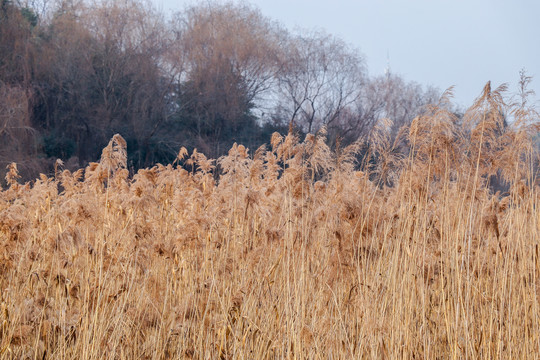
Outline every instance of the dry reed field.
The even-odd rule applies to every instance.
[[[540,357],[540,197],[536,180],[538,115],[524,102],[505,106],[499,89],[493,91],[488,87],[461,120],[448,110],[446,95],[392,139],[383,120],[367,140],[333,150],[326,145],[323,131],[300,140],[292,131],[286,136],[274,134],[269,145],[250,153],[243,145],[234,145],[226,156],[213,161],[196,151],[181,150],[175,163],[140,170],[131,177],[126,167],[126,142],[115,134],[99,161],[75,172],[63,170],[60,161],[55,175],[19,184],[16,164],[10,165],[6,187],[0,193],[0,359],[283,359],[423,358],[428,359],[530,359]],[[489,182],[495,175],[504,183],[500,192]],[[502,116],[511,112],[513,121],[506,127]]]

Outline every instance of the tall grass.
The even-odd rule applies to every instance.
[[[536,358],[540,347],[540,221],[538,184],[535,165],[539,161],[533,137],[538,133],[537,115],[526,101],[505,105],[501,88],[491,91],[489,84],[461,121],[448,109],[449,93],[391,140],[387,134],[388,123],[381,122],[368,141],[331,151],[325,143],[324,131],[301,140],[293,133],[273,135],[268,148],[261,147],[251,156],[243,145],[234,145],[226,156],[214,161],[200,153],[181,150],[176,163],[141,170],[131,178],[126,168],[126,142],[117,134],[104,150],[100,161],[73,173],[58,166],[55,177],[42,176],[31,184],[19,184],[16,164],[11,164],[6,180],[9,186],[0,193],[0,358],[109,359],[192,358],[196,359],[355,358]],[[502,117],[512,111],[513,122],[507,125]],[[494,179],[499,179],[501,191],[495,190]]]

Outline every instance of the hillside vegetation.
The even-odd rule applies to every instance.
[[[58,161],[55,175],[20,185],[16,165],[11,163],[6,179],[8,186],[0,194],[0,359],[152,359],[175,358],[211,359],[496,358],[535,358],[540,347],[540,198],[536,172],[538,156],[534,142],[538,117],[525,101],[507,108],[502,102],[501,89],[492,91],[489,86],[461,120],[448,110],[446,96],[390,139],[390,122],[380,121],[368,140],[332,150],[326,145],[324,130],[301,139],[292,131],[285,136],[274,133],[268,146],[252,151],[236,143],[224,157],[212,161],[199,152],[181,149],[175,163],[142,169],[132,176],[126,168],[126,141],[116,134],[103,151],[100,161],[77,171],[64,170]],[[508,125],[502,116],[511,111],[513,121]]]

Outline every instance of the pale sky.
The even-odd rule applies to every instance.
[[[540,0],[324,0],[251,0],[246,2],[259,8],[264,16],[279,22],[289,29],[322,29],[341,38],[358,49],[365,58],[370,76],[383,74],[389,60],[391,70],[409,80],[413,80],[421,84],[437,86],[441,91],[455,84],[455,104],[469,106],[480,93],[486,82],[490,80],[493,88],[503,83],[508,83],[511,92],[516,92],[520,69],[524,68],[533,78],[531,89],[536,91],[536,99],[540,99]],[[153,0],[166,13],[181,10],[187,5],[198,3],[192,0]]]

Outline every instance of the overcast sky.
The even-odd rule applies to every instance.
[[[255,5],[266,16],[281,23],[288,29],[322,29],[343,39],[359,49],[365,58],[370,75],[383,74],[389,60],[391,71],[401,75],[406,79],[435,86],[442,91],[455,84],[455,103],[468,107],[481,91],[486,82],[491,80],[493,88],[505,82],[509,84],[511,93],[516,91],[520,68],[534,77],[531,89],[536,91],[536,99],[540,98],[540,0],[326,0],[250,0],[245,2]],[[188,4],[198,3],[191,0],[153,0],[166,12],[181,10]]]

